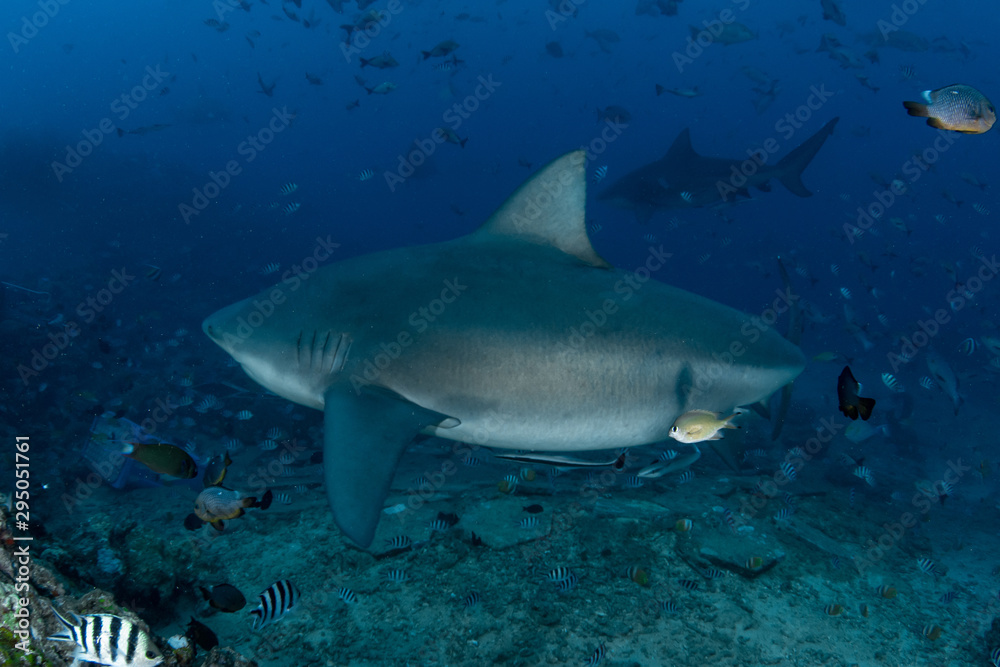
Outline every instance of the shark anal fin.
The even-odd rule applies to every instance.
[[[407,445],[426,427],[447,420],[448,416],[422,407],[390,392],[364,389],[359,394],[339,384],[325,394],[325,416],[324,475],[327,494],[335,522],[348,538],[364,548],[371,544],[398,462]]]

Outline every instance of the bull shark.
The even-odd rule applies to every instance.
[[[735,203],[738,197],[750,197],[750,187],[766,192],[770,191],[769,181],[776,178],[792,193],[800,197],[808,197],[812,194],[801,181],[802,173],[831,134],[840,117],[835,117],[799,146],[791,151],[774,165],[768,165],[759,152],[748,157],[731,159],[706,157],[697,154],[692,147],[689,128],[684,129],[677,137],[664,157],[628,173],[599,194],[598,198],[620,207],[633,210],[638,220],[643,223],[648,222],[656,210],[713,206]]]
[[[262,387],[293,402],[324,411],[324,480],[333,518],[345,536],[364,548],[371,544],[400,456],[415,437],[432,436],[493,448],[562,453],[636,446],[665,440],[677,416],[693,408],[720,412],[761,400],[796,377],[805,366],[802,352],[770,328],[760,329],[742,312],[650,278],[670,260],[663,247],[650,247],[645,262],[633,271],[614,268],[593,249],[585,227],[585,153],[577,150],[554,160],[527,180],[473,233],[444,243],[392,249],[329,264],[301,280],[287,281],[210,315],[202,329]]]

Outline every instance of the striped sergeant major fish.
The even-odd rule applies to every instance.
[[[278,621],[294,608],[300,597],[300,591],[288,580],[279,580],[273,584],[260,594],[260,602],[257,608],[253,609],[250,613],[254,616],[253,629],[259,630],[271,623]]]
[[[71,642],[76,644],[73,666],[85,661],[113,667],[155,667],[165,660],[150,636],[131,621],[114,615],[100,614],[80,616],[73,614],[73,621],[68,620],[52,607],[53,612],[63,627],[62,631],[49,637],[48,640]]]

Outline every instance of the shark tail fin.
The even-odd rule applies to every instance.
[[[802,173],[810,163],[822,146],[827,138],[831,135],[839,117],[835,117],[826,124],[817,132],[779,161],[776,167],[780,173],[779,180],[790,192],[800,197],[809,197],[813,194],[806,188],[801,179]]]

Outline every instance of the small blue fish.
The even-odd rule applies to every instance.
[[[412,541],[407,535],[399,535],[385,541],[387,546],[393,549],[404,549],[412,546]]]
[[[280,189],[280,194],[283,196],[287,196],[293,193],[298,189],[298,184],[291,182],[284,184]]]
[[[866,483],[870,486],[875,486],[875,482],[873,472],[866,466],[857,466],[853,472],[854,476],[865,480]]]
[[[595,651],[585,663],[586,667],[597,667],[606,655],[606,650],[605,643],[601,642]]]
[[[371,179],[375,176],[375,172],[370,169],[365,169],[360,172],[359,177],[359,181],[363,182],[367,181]]]
[[[569,568],[562,565],[551,570],[547,575],[548,580],[555,583],[565,580],[573,576],[573,571]]]
[[[533,516],[529,516],[524,518],[519,521],[519,527],[523,529],[531,529],[537,526],[538,523],[537,518]]]
[[[683,589],[690,591],[697,591],[700,585],[698,581],[687,579],[678,579],[677,582]]]
[[[733,513],[727,508],[723,508],[723,518],[725,522],[728,526],[731,532],[736,533],[736,522]]]
[[[633,475],[625,478],[624,485],[628,488],[636,489],[643,486],[643,479],[637,476]]]
[[[571,591],[577,584],[579,580],[576,574],[570,573],[569,577],[557,583],[557,592],[564,593]]]
[[[357,602],[357,598],[355,593],[351,589],[344,587],[338,588],[338,596],[341,600],[347,604],[352,604]]]
[[[901,392],[903,391],[898,381],[894,375],[890,373],[886,372],[881,374],[881,378],[886,387],[895,392]]]
[[[282,212],[286,215],[291,215],[300,210],[301,204],[297,202],[291,202],[282,208]]]
[[[780,466],[781,471],[790,481],[794,481],[797,477],[797,472],[795,467],[789,462],[785,461]]]
[[[476,606],[480,602],[481,598],[480,594],[476,591],[472,591],[464,598],[463,603],[464,608],[471,608]]]
[[[959,351],[967,355],[972,355],[978,347],[977,341],[973,338],[969,337],[962,342],[959,346]]]
[[[407,573],[401,569],[391,569],[384,574],[384,578],[388,581],[394,583],[403,583],[409,580]]]
[[[691,481],[694,479],[694,475],[693,471],[688,470],[680,476],[677,481],[678,484],[683,484]]]
[[[599,183],[606,177],[608,169],[607,164],[596,169],[593,178],[593,182],[595,185]]]
[[[924,573],[935,577],[938,573],[936,564],[931,560],[927,558],[921,558],[917,560],[918,569]]]
[[[679,612],[679,608],[677,604],[673,601],[660,601],[659,607],[662,612],[667,613],[673,614]]]
[[[442,519],[436,519],[431,521],[429,525],[431,532],[445,532],[449,530],[451,526],[448,522]]]
[[[779,522],[788,521],[794,513],[794,509],[785,508],[782,509],[773,516],[774,521]]]

